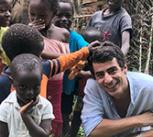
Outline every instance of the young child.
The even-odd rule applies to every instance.
[[[31,26],[36,28],[40,31],[43,36],[45,45],[44,43],[43,57],[44,57],[44,53],[54,54],[56,55],[65,54],[69,53],[68,46],[68,45],[69,44],[60,42],[62,41],[66,42],[66,34],[69,35],[69,33],[67,29],[57,27],[51,23],[53,17],[54,17],[57,10],[58,3],[57,0],[30,0],[29,7],[29,17],[31,22],[30,23]],[[61,136],[62,128],[62,124],[61,105],[61,96],[63,87],[62,82],[63,84],[63,73],[61,73],[59,74],[54,76],[50,79],[49,80],[47,86],[47,97],[50,102],[52,102],[53,106],[53,112],[55,116],[55,118],[52,123],[53,131],[55,137],[59,137]]]
[[[35,29],[26,25],[22,24],[13,24],[8,30],[3,37],[2,42],[2,44],[3,48],[10,60],[12,60],[18,55],[24,53],[30,53],[40,56],[44,46],[44,43],[42,35]],[[64,55],[59,57],[59,58],[52,60],[42,60],[43,72],[43,79],[41,85],[42,85],[41,94],[42,96],[46,97],[46,86],[48,78],[52,77],[54,75],[72,67],[75,64],[81,59],[86,59],[89,54],[89,49],[92,49],[92,46],[97,46],[97,44],[96,43],[92,43],[91,46],[86,47],[72,54]],[[5,69],[3,73],[0,77],[0,101],[1,101],[9,94],[11,86],[10,74],[9,67]]]
[[[73,3],[69,0],[60,0],[59,3],[59,8],[58,8],[56,16],[54,18],[54,24],[59,27],[64,28],[66,28],[70,33],[69,42],[69,46],[70,52],[74,52],[88,45],[88,41],[87,43],[80,34],[75,31],[72,30],[71,25],[73,20],[74,10]],[[75,85],[77,81],[76,79],[70,80],[68,78],[68,73],[70,72],[65,72],[64,76],[63,85],[62,102],[62,107],[63,125],[63,135],[66,137],[69,129],[69,116],[72,111],[73,102],[73,98],[75,89]]]
[[[0,133],[1,137],[6,137],[10,136],[11,137],[22,137],[24,136],[29,137],[34,136],[49,137],[49,136],[51,132],[51,122],[54,117],[51,103],[46,99],[40,96],[39,97],[42,74],[42,67],[40,59],[36,56],[32,54],[21,54],[17,56],[13,59],[13,60],[10,67],[13,84],[16,92],[12,92],[2,103],[0,106]]]
[[[80,127],[81,123],[81,118],[80,118],[83,105],[84,89],[84,88],[86,84],[87,79],[91,77],[92,76],[90,70],[89,72],[89,67],[84,66],[87,64],[83,63],[86,61],[83,61],[81,65],[81,62],[77,63],[74,67],[72,67],[70,74],[72,79],[73,78],[76,76],[78,78],[77,91],[78,91],[77,94],[77,99],[76,103],[74,107],[73,115],[71,124],[70,133],[70,137],[76,137]],[[98,40],[99,42],[101,38],[101,34],[100,30],[99,30],[95,28],[91,27],[89,28],[84,31],[82,35],[86,41],[90,42],[88,43]]]
[[[11,1],[9,0],[0,0],[0,73],[2,70],[3,66],[9,64],[9,60],[6,55],[2,48],[1,43],[2,37],[6,30],[7,30],[10,23],[11,16],[10,12],[11,8]]]

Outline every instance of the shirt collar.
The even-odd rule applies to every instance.
[[[6,98],[5,102],[12,104],[14,104],[17,109],[20,109],[21,107],[17,101],[16,91],[14,91]],[[33,107],[38,107],[40,110],[42,108],[43,104],[41,100],[41,98],[39,95],[39,101],[37,105],[36,103],[36,106]]]

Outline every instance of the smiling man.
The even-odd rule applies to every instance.
[[[153,95],[153,77],[148,75],[136,72],[128,72],[123,53],[121,52],[120,48],[112,43],[108,42],[104,42],[101,46],[95,49],[90,59],[92,74],[93,72],[94,79],[89,79],[86,84],[85,91],[84,104],[82,112],[82,118],[83,126],[86,136],[93,137],[134,137],[140,134],[144,137],[151,137],[153,134],[153,130],[150,128],[153,124],[153,113],[149,112],[153,110],[153,99],[152,101]]]

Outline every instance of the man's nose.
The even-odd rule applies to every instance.
[[[104,77],[104,81],[106,84],[110,84],[111,83],[113,79],[111,75],[110,74],[106,72]]]

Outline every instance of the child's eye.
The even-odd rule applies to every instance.
[[[20,90],[25,90],[26,88],[26,86],[24,85],[20,85],[18,86]]]
[[[38,85],[34,87],[34,90],[39,90],[40,89],[40,85]]]
[[[0,9],[0,13],[4,13],[8,11],[4,9]]]

